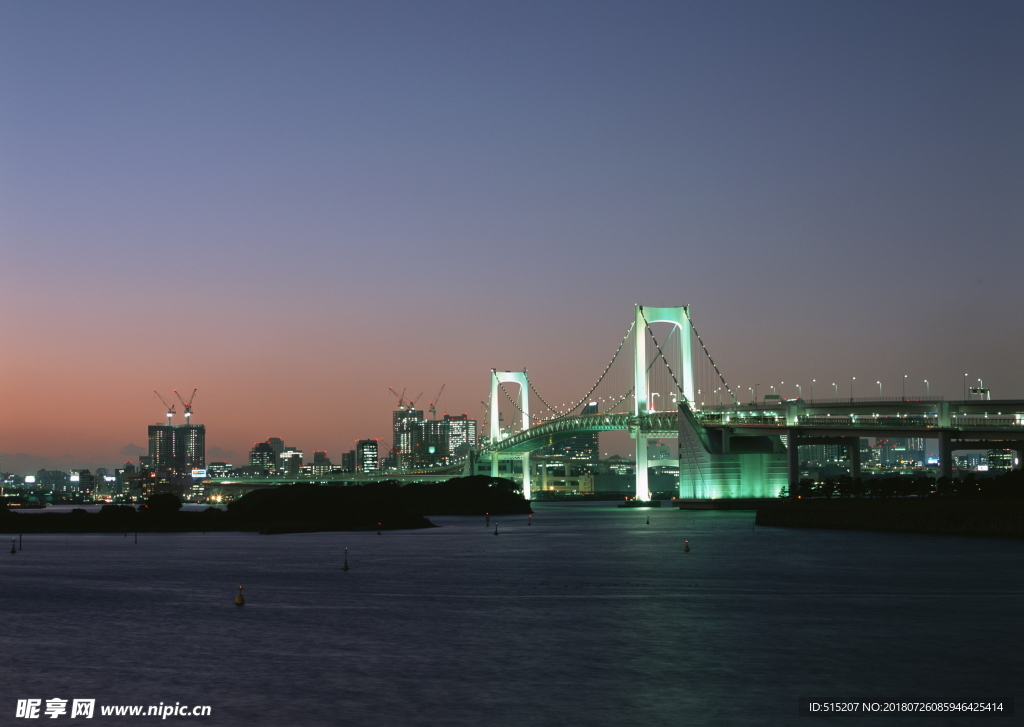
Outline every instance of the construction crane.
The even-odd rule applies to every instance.
[[[181,396],[175,388],[174,393],[182,404],[184,409],[185,424],[188,425],[190,422],[190,418],[192,414],[192,405],[197,389],[194,389],[187,403]]]
[[[397,393],[394,388],[389,387],[390,392],[397,397],[398,401],[398,406],[399,410],[404,409],[405,398],[405,394],[407,387],[403,387],[403,390],[401,394]]]
[[[398,406],[400,410],[411,411],[415,404],[422,396],[423,392],[414,399],[406,400],[405,395],[407,387],[403,387],[402,393],[400,394],[393,388],[389,387],[389,391],[397,397],[398,401]]]
[[[429,402],[429,410],[432,416],[433,421],[437,419],[436,410],[436,404],[439,400],[442,393],[445,387],[445,383],[442,383],[441,388],[437,394],[431,402]]]
[[[167,409],[167,425],[171,425],[172,421],[173,414],[175,413],[175,406],[166,399],[161,395],[154,389],[153,391]]]

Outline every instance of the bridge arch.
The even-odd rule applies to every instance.
[[[491,384],[489,402],[490,427],[489,431],[491,445],[501,440],[499,412],[499,386],[506,383],[518,384],[519,388],[519,395],[520,402],[518,406],[522,415],[522,431],[529,430],[531,423],[529,413],[529,388],[528,373],[524,371],[498,371],[492,368]],[[530,500],[530,473],[529,452],[522,452],[523,481],[523,497]],[[491,453],[491,477],[499,477],[499,453],[492,445]]]
[[[689,306],[669,307],[647,307],[635,305],[634,364],[634,414],[638,420],[648,415],[647,351],[647,328],[651,323],[668,322],[678,327],[679,359],[681,363],[680,382],[682,396],[687,405],[692,405],[694,398],[694,383],[691,336],[692,325],[689,316]],[[631,436],[635,439],[636,453],[636,499],[649,500],[648,460],[647,437],[643,435],[641,426],[631,428]]]

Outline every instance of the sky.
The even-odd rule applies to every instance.
[[[633,306],[691,306],[693,320],[726,379],[735,382],[861,381],[914,392],[960,398],[966,372],[1001,398],[1024,398],[1021,272],[1024,267],[1024,5],[1018,2],[597,2],[27,2],[0,1],[0,468],[22,475],[45,468],[113,466],[144,451],[147,425],[165,420],[154,392],[197,391],[193,422],[207,425],[208,459],[244,463],[251,444],[271,436],[336,458],[359,438],[390,438],[392,387],[430,399],[445,384],[438,411],[482,417],[491,368],[528,371],[549,401],[578,399],[602,371],[633,317]]]

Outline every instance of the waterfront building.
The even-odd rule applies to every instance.
[[[378,446],[377,440],[367,439],[357,441],[355,453],[356,457],[355,468],[357,472],[374,472],[380,469]]]
[[[288,446],[277,456],[277,474],[287,476],[298,476],[303,463],[303,453],[296,448]]]
[[[1015,451],[1010,449],[989,449],[987,453],[987,458],[988,466],[990,471],[1002,472],[1012,470],[1017,463],[1017,456]]]
[[[413,467],[422,467],[445,466],[464,459],[475,448],[477,440],[477,422],[465,414],[457,416],[445,415],[443,419],[418,422],[413,430]]]
[[[222,462],[212,462],[207,467],[207,476],[213,478],[221,478],[230,476],[234,468],[233,464]]]
[[[276,471],[277,463],[277,456],[272,445],[269,441],[255,443],[249,455],[249,463],[250,467],[266,475],[272,474]]]
[[[309,466],[311,476],[322,476],[328,474],[333,468],[332,462],[328,457],[326,451],[314,451],[313,461]]]

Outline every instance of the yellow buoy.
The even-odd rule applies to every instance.
[[[690,547],[688,543],[688,540],[685,541],[684,550],[683,548],[684,552],[688,552],[690,551]]]
[[[235,605],[241,606],[245,604],[245,600],[242,591],[243,587],[240,585],[238,588],[238,592],[234,601]]]

